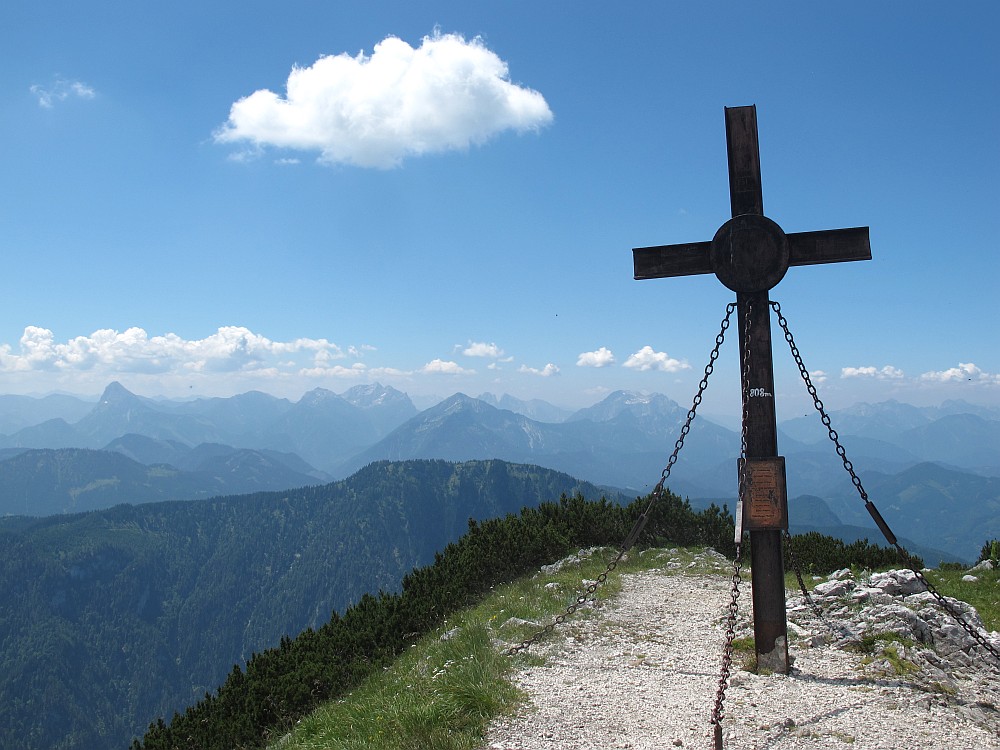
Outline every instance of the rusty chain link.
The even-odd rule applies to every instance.
[[[725,696],[731,671],[733,644],[738,613],[738,600],[740,596],[742,545],[742,529],[741,520],[743,504],[747,496],[748,482],[747,452],[748,448],[747,432],[749,420],[749,387],[751,371],[751,321],[752,305],[748,302],[745,315],[742,354],[741,391],[742,399],[741,438],[740,456],[738,464],[738,493],[735,535],[736,551],[733,563],[731,598],[727,611],[726,628],[719,678],[715,701],[710,721],[714,729],[714,750],[723,750],[722,723],[725,714],[724,709]]]
[[[727,609],[725,641],[723,651],[718,688],[710,722],[714,727],[714,744],[715,750],[722,750],[722,721],[724,717],[724,708],[725,694],[731,672],[732,655],[738,611],[738,601],[740,594],[742,555],[742,541],[736,544],[736,552],[733,564],[731,599]]]
[[[623,542],[616,557],[608,563],[607,568],[568,605],[565,610],[550,623],[529,638],[510,648],[505,652],[509,657],[526,650],[541,640],[570,617],[594,595],[596,591],[607,579],[638,539],[649,520],[652,509],[665,493],[665,484],[683,446],[706,390],[728,328],[732,314],[736,308],[736,303],[729,303],[712,351],[692,403],[671,454],[661,474],[660,479],[651,494],[649,503],[637,520]]]
[[[769,305],[774,310],[802,379],[811,397],[838,455],[865,505],[867,510],[890,545],[896,548],[905,566],[909,569],[941,606],[966,632],[969,636],[996,658],[1000,663],[1000,651],[989,642],[979,631],[966,621],[962,613],[943,596],[916,565],[908,551],[900,545],[895,535],[868,496],[843,447],[815,387],[788,326],[787,320],[782,314],[780,304],[772,300]]]

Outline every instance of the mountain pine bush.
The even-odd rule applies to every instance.
[[[987,541],[984,545],[976,562],[978,563],[989,560],[993,563],[994,567],[1000,566],[1000,540],[994,539]]]

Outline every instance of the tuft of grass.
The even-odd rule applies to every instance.
[[[955,687],[936,681],[931,681],[930,686],[934,692],[945,695],[952,696],[957,695],[957,690]]]
[[[884,644],[889,644],[896,643],[906,647],[913,647],[917,644],[913,640],[900,635],[891,631],[884,631],[880,632],[869,632],[864,634],[857,643],[852,645],[852,649],[868,655],[872,655],[885,648]]]
[[[851,648],[865,655],[860,663],[867,665],[880,661],[887,664],[889,672],[897,676],[905,676],[919,672],[920,668],[901,653],[901,649],[912,648],[917,645],[913,640],[888,630],[887,632],[868,632]]]
[[[897,647],[893,645],[888,645],[883,648],[882,655],[889,664],[896,675],[903,676],[917,673],[921,670],[917,665],[907,659],[902,655]]]
[[[473,748],[491,717],[513,708],[521,698],[507,677],[512,667],[512,662],[495,648],[488,627],[478,618],[461,618],[448,638],[426,638],[400,658],[385,672],[375,676],[343,699],[328,704],[303,719],[291,734],[278,744],[281,750],[389,750],[456,750]]]

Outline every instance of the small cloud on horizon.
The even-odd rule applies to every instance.
[[[377,351],[377,347],[367,344],[363,344],[359,346],[350,345],[347,350],[349,355],[356,358],[361,358],[367,353]]]
[[[505,352],[494,343],[476,342],[469,341],[468,346],[461,350],[463,355],[469,357],[480,357],[498,359],[504,357]],[[461,349],[460,344],[456,349]]]
[[[594,351],[580,353],[575,366],[582,367],[589,367],[600,368],[608,366],[615,363],[615,358],[612,352],[607,348],[603,346]]]
[[[926,382],[935,382],[944,383],[966,381],[996,385],[1000,385],[1000,374],[989,373],[984,371],[973,363],[959,363],[958,367],[954,367],[943,371],[934,371],[923,373],[919,379]]]
[[[886,365],[881,368],[877,368],[873,366],[853,367],[844,367],[841,371],[841,377],[846,379],[855,378],[874,378],[880,380],[898,380],[904,378],[905,374],[902,370],[891,365]]]
[[[690,369],[690,365],[687,362],[670,357],[666,352],[655,352],[651,346],[647,345],[629,357],[622,366],[644,372],[652,370],[674,373],[681,370]]]
[[[362,363],[355,363],[349,367],[345,367],[341,365],[336,365],[328,367],[322,367],[304,368],[299,370],[299,374],[308,377],[330,377],[340,379],[354,379],[369,376],[368,368]]]
[[[442,360],[438,358],[433,360],[425,365],[420,371],[427,374],[471,375],[475,374],[475,370],[463,368],[455,362]]]
[[[549,377],[557,375],[560,373],[560,368],[552,363],[547,363],[544,368],[540,369],[533,368],[523,365],[518,369],[518,373],[528,374],[543,377]]]

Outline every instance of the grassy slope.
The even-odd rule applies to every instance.
[[[291,733],[272,746],[272,750],[470,750],[480,746],[488,724],[495,717],[513,712],[522,698],[509,679],[519,659],[537,659],[530,654],[512,659],[497,648],[497,639],[508,643],[532,636],[537,627],[527,624],[509,625],[510,619],[547,623],[572,603],[582,580],[595,580],[614,553],[607,549],[578,564],[569,565],[557,573],[523,579],[498,588],[479,605],[454,615],[443,627],[414,643],[392,666],[340,700],[329,703],[303,719]],[[969,602],[978,608],[988,630],[1000,629],[1000,571],[985,571],[974,584],[960,581],[965,572],[933,571],[932,581],[943,593]],[[726,567],[702,561],[693,569],[685,569],[699,550],[686,548],[673,557],[685,572],[728,574]],[[631,555],[617,570],[627,572],[660,567],[663,559],[653,551]],[[601,598],[609,598],[620,590],[620,577],[612,575],[598,593]],[[584,607],[574,618],[591,617],[591,611]],[[792,576],[790,588],[797,587]]]

